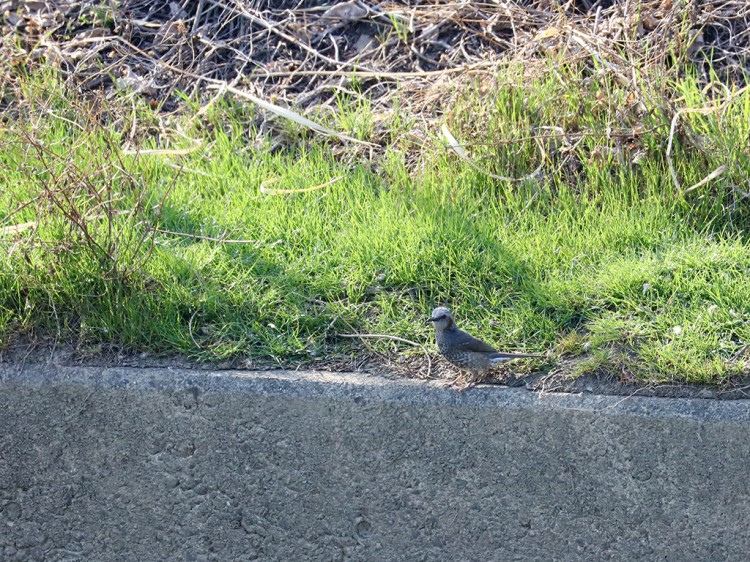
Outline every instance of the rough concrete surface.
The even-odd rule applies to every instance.
[[[750,409],[747,402],[530,393],[522,388],[482,387],[461,394],[423,382],[345,374],[66,367],[0,364],[0,560],[104,561],[197,560],[409,560],[747,560],[750,547]]]

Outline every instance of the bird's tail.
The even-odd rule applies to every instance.
[[[497,352],[489,356],[492,364],[497,364],[508,361],[516,359],[525,358],[539,358],[544,356],[537,354],[511,353]]]

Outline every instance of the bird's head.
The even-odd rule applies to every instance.
[[[433,310],[431,317],[426,320],[427,323],[432,322],[435,326],[436,330],[445,330],[451,327],[454,321],[450,311],[444,307],[438,307]]]

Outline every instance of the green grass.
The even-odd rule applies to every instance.
[[[0,127],[0,228],[36,220],[33,230],[0,234],[0,340],[7,345],[20,334],[40,338],[62,338],[83,346],[112,345],[125,350],[184,354],[204,360],[249,355],[292,365],[328,355],[366,351],[355,342],[336,335],[353,331],[391,334],[423,342],[431,341],[430,327],[422,322],[435,305],[449,305],[463,326],[504,349],[579,354],[582,360],[574,373],[602,369],[648,381],[720,382],[747,369],[740,353],[750,339],[750,244],[744,226],[750,217],[747,192],[750,96],[743,91],[719,112],[683,115],[674,141],[673,160],[682,189],[698,182],[721,164],[728,165],[724,175],[685,195],[675,189],[665,157],[672,112],[666,110],[664,88],[678,109],[713,105],[693,78],[642,87],[643,111],[616,82],[578,67],[529,75],[516,66],[500,77],[500,88],[477,83],[462,89],[443,120],[480,167],[497,175],[522,177],[543,164],[540,181],[498,181],[466,164],[439,142],[439,124],[429,131],[434,140],[417,149],[407,138],[414,121],[399,105],[384,135],[389,143],[374,162],[338,143],[286,125],[281,148],[255,130],[253,108],[222,101],[198,119],[195,106],[170,122],[184,134],[151,135],[156,116],[144,106],[100,116],[48,74],[17,78],[24,88],[5,86],[16,113]],[[345,133],[370,138],[377,128],[368,102],[342,98],[340,112],[319,118]],[[124,153],[123,146],[191,148],[184,135],[201,141],[201,147],[186,155],[138,155]],[[343,179],[324,189],[291,195],[264,195],[260,183],[278,177],[273,189],[300,189],[321,184],[341,175]],[[148,230],[150,226],[188,235],[243,241],[227,243]]]

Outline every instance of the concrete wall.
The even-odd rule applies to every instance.
[[[360,375],[176,371],[167,369],[111,369],[0,365],[0,560],[106,561],[209,560],[408,560],[748,560],[750,549],[750,411],[747,402],[534,394],[522,389],[479,388],[462,395],[417,381],[392,381]]]

